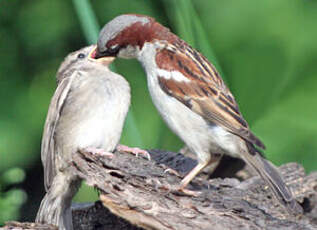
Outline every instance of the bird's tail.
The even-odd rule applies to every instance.
[[[60,173],[58,173],[55,177],[51,186],[44,197],[42,201],[36,217],[35,222],[42,223],[52,224],[59,227],[60,230],[73,230],[71,207],[71,201],[78,189],[80,184],[80,180],[72,178],[70,176]]]
[[[250,143],[246,143],[249,152],[243,152],[242,156],[247,163],[266,181],[277,199],[285,206],[290,213],[294,215],[298,215],[304,213],[301,207],[294,198],[291,192],[287,186],[284,182],[277,168],[270,162],[263,158],[258,150]]]

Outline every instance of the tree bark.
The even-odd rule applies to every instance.
[[[165,169],[174,169],[179,175],[184,175],[195,166],[196,161],[180,154],[156,150],[151,150],[151,161],[130,154],[116,152],[114,158],[110,159],[84,152],[74,155],[72,168],[77,175],[85,180],[87,184],[96,188],[100,193],[100,201],[93,204],[82,204],[73,206],[73,217],[74,229],[134,229],[178,229],[182,230],[193,229],[282,229],[317,229],[317,171],[306,176],[303,168],[295,163],[289,163],[279,168],[285,180],[304,210],[304,215],[297,217],[291,216],[274,198],[267,185],[257,176],[246,178],[253,174],[246,168],[239,170],[234,166],[241,164],[234,159],[224,159],[221,167],[223,174],[232,178],[225,178],[203,179],[207,175],[201,175],[192,182],[188,189],[201,192],[197,197],[187,196],[181,193],[169,190],[180,183],[181,177]],[[27,223],[10,222],[6,224],[5,230],[18,225],[23,229],[22,225]],[[242,182],[236,178],[245,178]]]

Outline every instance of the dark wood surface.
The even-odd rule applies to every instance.
[[[155,150],[151,150],[151,161],[140,157],[136,157],[130,154],[117,152],[112,159],[96,156],[86,152],[75,154],[73,161],[73,171],[85,180],[87,184],[98,189],[100,193],[100,201],[93,204],[73,204],[73,217],[74,229],[109,229],[113,230],[122,229],[126,230],[145,229],[178,229],[182,230],[193,229],[282,229],[317,229],[317,172],[306,175],[303,168],[294,162],[281,166],[280,170],[286,182],[290,187],[304,210],[304,215],[295,217],[290,215],[273,197],[267,185],[258,176],[253,176],[247,168],[237,169],[237,165],[244,166],[235,159],[225,158],[217,172],[218,174],[222,173],[232,178],[215,178],[206,180],[207,175],[203,174],[194,180],[188,188],[200,192],[199,196],[194,197],[170,190],[181,182],[181,177],[165,171],[169,168],[176,170],[180,175],[184,175],[197,164],[195,160],[177,153]],[[17,226],[23,229],[23,224],[32,224],[12,222],[6,225],[5,230]],[[244,178],[243,182],[237,178]]]

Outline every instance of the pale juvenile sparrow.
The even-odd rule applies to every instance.
[[[121,76],[109,70],[108,66],[115,59],[112,57],[97,59],[90,58],[95,52],[96,46],[92,45],[81,49],[68,55],[60,67],[57,73],[57,81],[58,85],[50,104],[46,120],[42,139],[41,154],[42,161],[44,168],[44,178],[46,194],[42,201],[36,217],[36,222],[48,223],[58,226],[60,230],[68,230],[73,229],[71,209],[71,201],[80,186],[80,179],[76,176],[72,174],[69,168],[72,157],[77,151],[84,150],[94,153],[112,157],[112,152],[116,147],[119,142],[123,126],[128,110],[130,103],[130,88],[128,82]]]

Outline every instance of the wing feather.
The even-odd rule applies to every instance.
[[[164,92],[180,101],[207,120],[221,126],[231,132],[254,144],[263,149],[265,149],[264,144],[251,132],[247,123],[244,119],[232,94],[226,86],[214,67],[210,64],[206,58],[189,46],[185,46],[183,45],[177,48],[165,48],[159,51],[156,56],[156,61],[159,68],[165,70],[170,71],[170,77],[162,76],[158,77],[160,86]],[[176,71],[180,71],[184,75],[184,80],[180,79],[179,76],[172,77]]]
[[[70,91],[72,81],[76,74],[77,73],[73,73],[72,75],[68,77],[61,80],[51,100],[45,123],[44,130],[42,138],[41,151],[41,156],[42,162],[44,169],[44,183],[46,192],[50,188],[52,181],[56,174],[55,158],[57,153],[56,151],[55,140],[54,136],[56,127],[58,123],[62,110],[63,106]]]

